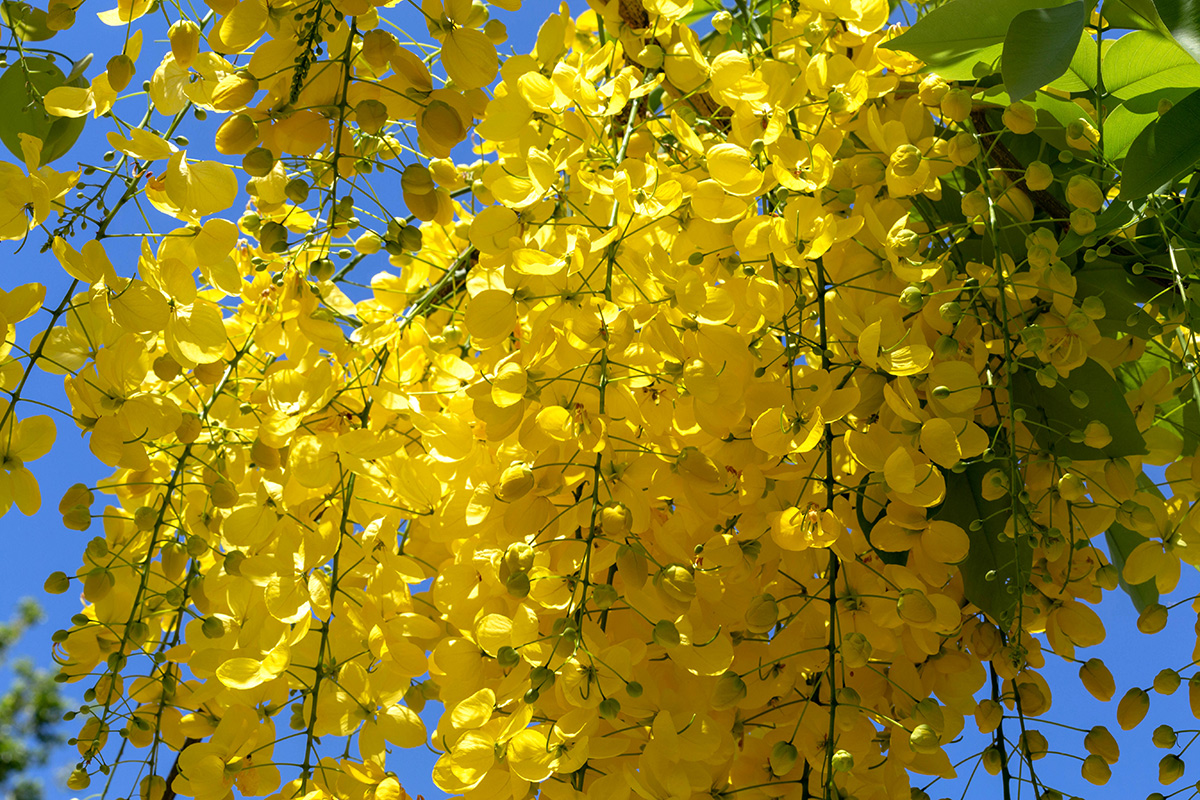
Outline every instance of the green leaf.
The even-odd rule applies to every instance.
[[[1085,31],[1081,33],[1076,49],[1066,72],[1049,84],[1052,88],[1071,92],[1092,90],[1097,86],[1098,44],[1091,34]]]
[[[1010,622],[1021,601],[1023,585],[1032,565],[1032,549],[1024,537],[1016,541],[1007,537],[1005,531],[1011,512],[1011,505],[1003,500],[985,500],[982,495],[982,481],[989,468],[982,464],[973,464],[961,473],[945,473],[947,499],[933,514],[933,518],[958,524],[969,535],[970,547],[966,560],[959,565],[966,598],[1002,626]]]
[[[1159,596],[1155,580],[1150,580],[1138,585],[1130,585],[1123,576],[1124,565],[1129,555],[1138,544],[1147,541],[1144,537],[1114,522],[1105,533],[1105,539],[1108,545],[1110,559],[1119,574],[1118,584],[1130,598],[1136,610],[1140,613],[1148,606],[1158,602]]]
[[[1105,20],[1109,26],[1119,29],[1134,30],[1156,31],[1164,35],[1169,35],[1168,29],[1159,16],[1153,0],[1104,0],[1102,11]]]
[[[22,41],[43,41],[51,38],[58,32],[48,27],[48,13],[44,10],[35,8],[24,2],[14,2],[6,0],[0,3],[0,17],[6,26],[10,28],[15,36]]]
[[[1180,87],[1200,87],[1200,65],[1186,52],[1168,38],[1153,32],[1135,31],[1119,38],[1105,54],[1103,64],[1104,85],[1109,93],[1123,100],[1163,89],[1176,89]]]
[[[1071,370],[1067,377],[1060,377],[1052,388],[1044,386],[1035,377],[1036,364],[1026,364],[1012,376],[1013,406],[1026,412],[1026,425],[1037,444],[1044,450],[1078,460],[1101,460],[1146,454],[1147,447],[1120,385],[1101,365],[1089,359],[1082,365]],[[1071,441],[1072,433],[1083,431],[1091,421],[1100,421],[1107,427],[1112,441],[1103,448],[1095,448],[1081,442]],[[1087,398],[1086,407],[1080,409],[1071,398],[1074,392],[1083,392]]]
[[[1002,53],[1003,43],[999,42],[970,53],[957,60],[939,63],[934,67],[929,67],[926,71],[933,72],[947,80],[971,81],[980,79],[997,71]]]
[[[67,153],[81,134],[86,118],[61,118],[48,115],[40,99],[52,89],[67,83],[66,77],[56,64],[44,59],[28,57],[13,63],[0,77],[0,107],[7,111],[0,115],[0,140],[19,159],[24,160],[19,134],[25,133],[43,140],[41,164],[47,164]],[[67,85],[86,86],[86,81],[81,77]],[[37,93],[30,93],[30,84]]]
[[[1153,4],[1157,11],[1161,22],[1169,32],[1172,38],[1195,59],[1200,61],[1200,7],[1192,0],[1153,0]]]
[[[1145,340],[1152,338],[1151,329],[1157,325],[1154,319],[1132,300],[1143,295],[1149,285],[1149,294],[1154,294],[1154,285],[1142,277],[1129,273],[1120,264],[1099,261],[1086,265],[1075,274],[1077,285],[1076,297],[1081,301],[1088,297],[1097,297],[1104,305],[1106,315],[1095,323],[1102,334],[1114,339],[1123,334],[1131,334]]]
[[[1014,17],[1023,11],[1062,4],[1043,0],[1008,0],[1004,3],[993,0],[950,0],[927,14],[901,35],[880,45],[886,48],[908,52],[930,65],[936,67],[961,61],[965,57],[986,48],[1003,42]]]
[[[1104,120],[1104,155],[1107,160],[1113,161],[1124,157],[1132,143],[1144,129],[1158,118],[1156,111],[1138,113],[1128,106],[1122,105],[1112,110]]]
[[[1017,14],[1010,23],[1003,43],[1002,75],[1010,96],[1022,99],[1061,76],[1068,70],[1079,44],[1088,12],[1081,0],[1063,6],[1032,9]]]
[[[1200,137],[1195,136],[1200,127],[1200,92],[1192,92],[1159,119],[1146,127],[1129,147],[1122,171],[1120,193],[1121,199],[1134,199],[1143,197],[1163,186],[1172,182],[1192,168],[1200,157]]]

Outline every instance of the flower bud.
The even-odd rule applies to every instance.
[[[1185,771],[1185,765],[1182,759],[1174,754],[1168,754],[1161,759],[1159,763],[1159,782],[1163,785],[1169,785],[1182,777]]]
[[[1002,755],[999,749],[993,745],[986,748],[982,754],[982,763],[986,771],[991,775],[998,775],[1002,771],[1003,759]]]
[[[1090,210],[1083,208],[1076,208],[1070,215],[1069,219],[1070,225],[1070,229],[1081,236],[1085,236],[1095,231],[1096,225],[1095,216]]]
[[[386,105],[376,99],[364,99],[355,106],[355,118],[361,130],[369,134],[378,134],[388,122],[388,111]]]
[[[1018,101],[1009,105],[1002,114],[1002,121],[1005,127],[1016,134],[1030,134],[1036,127],[1036,111],[1026,103]]]
[[[916,589],[906,589],[901,592],[897,602],[897,610],[901,619],[911,624],[918,625],[923,625],[933,622],[936,617],[936,610],[931,602],[923,593]]]
[[[1157,748],[1164,749],[1169,749],[1175,746],[1178,738],[1176,733],[1171,726],[1163,724],[1156,727],[1152,735],[1152,741]]]
[[[638,588],[642,587],[646,582],[648,575],[647,561],[645,555],[640,551],[628,545],[621,545],[618,549],[616,560],[618,571],[625,583]]]
[[[773,596],[769,593],[753,598],[745,614],[745,619],[748,631],[755,634],[765,634],[770,632],[775,626],[778,620],[778,605]]]
[[[922,162],[923,156],[920,150],[912,144],[904,144],[897,148],[892,154],[889,160],[889,169],[899,177],[909,177],[916,173]]]
[[[110,87],[117,92],[123,91],[129,84],[135,72],[135,66],[133,61],[128,55],[121,53],[110,58],[106,65],[106,70]]]
[[[864,666],[869,662],[873,648],[866,636],[859,632],[852,632],[843,636],[841,650],[842,658],[845,665],[850,668],[859,668]]]
[[[44,590],[50,594],[62,594],[69,590],[70,581],[67,575],[61,571],[55,571],[48,577],[44,583]]]
[[[677,647],[681,641],[679,630],[672,621],[663,619],[657,622],[653,630],[652,638],[655,643],[665,648],[670,648]]]
[[[745,683],[737,673],[728,670],[719,677],[715,688],[712,700],[712,706],[718,710],[733,707],[746,696],[747,690]]]
[[[791,742],[780,741],[774,745],[769,758],[770,769],[774,776],[779,777],[786,776],[792,769],[797,761],[798,750]],[[846,751],[837,751],[841,753]]]
[[[260,133],[257,124],[247,114],[235,114],[228,119],[217,129],[214,140],[214,144],[218,152],[227,155],[244,155],[260,141]]]
[[[968,118],[973,106],[973,101],[969,91],[962,89],[956,89],[947,92],[940,104],[940,113],[944,119],[954,122],[962,122]]]
[[[259,83],[249,72],[241,71],[228,74],[221,78],[213,89],[211,102],[214,108],[221,111],[231,111],[244,108],[250,104],[259,88]]]
[[[1142,610],[1137,620],[1137,629],[1144,634],[1152,634],[1157,633],[1164,629],[1168,618],[1168,609],[1160,603],[1152,603]]]
[[[173,24],[169,29],[168,34],[171,50],[177,65],[184,68],[188,67],[194,60],[198,53],[198,48],[201,30],[197,24],[189,20],[184,20]]]
[[[934,74],[929,74],[919,83],[918,96],[923,105],[939,107],[951,88],[943,78]]]
[[[981,701],[976,705],[975,716],[976,724],[981,734],[989,734],[998,728],[1003,718],[1003,708],[996,701],[989,698]]]
[[[1109,730],[1104,726],[1096,725],[1085,735],[1084,745],[1088,752],[1100,756],[1109,764],[1117,763],[1119,756],[1119,746]]]
[[[940,737],[934,729],[927,724],[918,724],[910,734],[909,743],[913,751],[920,754],[929,754],[936,753],[940,747]]]
[[[1104,759],[1099,756],[1093,754],[1086,757],[1083,762],[1081,768],[1081,774],[1084,779],[1095,785],[1103,785],[1107,783],[1111,777],[1111,769]]]
[[[1049,165],[1041,161],[1033,161],[1027,167],[1025,173],[1025,183],[1028,188],[1035,191],[1045,190],[1053,183],[1054,175]]]
[[[979,155],[981,151],[981,143],[973,133],[963,132],[954,136],[948,143],[948,155],[952,163],[958,166],[965,166],[973,162]]]
[[[1117,711],[1117,720],[1122,729],[1130,730],[1138,725],[1145,717],[1150,705],[1149,695],[1145,690],[1135,687],[1128,690],[1119,703]]]
[[[1104,195],[1097,184],[1091,178],[1081,175],[1074,175],[1069,179],[1066,191],[1066,198],[1073,207],[1086,209],[1097,214],[1103,206]]]
[[[1018,740],[1018,744],[1023,754],[1030,760],[1037,760],[1046,756],[1049,750],[1049,745],[1044,735],[1039,730],[1029,729],[1024,732]]]
[[[1156,692],[1165,696],[1171,695],[1179,688],[1181,681],[1179,674],[1174,670],[1169,668],[1165,668],[1155,675],[1153,683],[1153,687]]]
[[[529,465],[522,463],[515,463],[506,468],[500,477],[496,492],[498,497],[505,502],[512,502],[525,496],[535,486],[535,476]]]
[[[599,514],[602,532],[608,536],[623,536],[631,531],[633,524],[632,512],[625,504],[618,501],[610,501],[601,508]]]
[[[665,567],[655,576],[654,582],[660,593],[670,600],[683,605],[690,605],[697,592],[694,575],[691,570],[681,564],[673,564]]]
[[[1091,658],[1080,667],[1079,674],[1080,679],[1087,691],[1100,701],[1105,702],[1111,700],[1115,692],[1115,682],[1111,673],[1103,662],[1098,658]]]

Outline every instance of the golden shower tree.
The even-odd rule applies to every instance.
[[[1199,561],[1200,405],[1195,336],[1200,125],[1200,35],[1183,2],[951,0],[906,29],[889,26],[885,0],[609,0],[579,14],[508,0],[373,4],[372,0],[206,0],[207,6],[125,0],[98,17],[124,34],[121,51],[65,61],[46,49],[85,12],[79,0],[3,4],[10,65],[0,79],[0,136],[16,163],[0,163],[0,238],[51,251],[71,281],[60,298],[33,282],[2,293],[0,508],[37,511],[36,460],[54,447],[55,427],[28,379],[39,370],[63,376],[70,415],[110,477],[62,497],[63,524],[91,534],[79,566],[50,576],[48,592],[81,591],[82,608],[54,638],[62,680],[82,684],[73,790],[104,784],[107,797],[397,800],[404,747],[439,751],[432,779],[445,794],[482,798],[908,798],[911,775],[948,776],[977,760],[1014,792],[1058,793],[1038,773],[1041,758],[1077,758],[1084,779],[1103,784],[1118,750],[1107,727],[1063,715],[1041,670],[1049,654],[1079,663],[1082,682],[1130,729],[1183,682],[1200,713],[1200,676],[1188,665],[1162,669],[1151,685],[1122,687],[1088,650],[1106,635],[1093,606],[1122,588],[1136,603],[1143,632],[1162,630],[1182,563]],[[1157,729],[1164,785],[1185,773],[1174,730]],[[502,55],[506,27],[540,25],[533,52]]]

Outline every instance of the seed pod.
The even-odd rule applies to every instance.
[[[1142,689],[1135,687],[1128,690],[1119,703],[1117,711],[1117,720],[1123,730],[1130,730],[1138,725],[1145,717],[1149,709],[1150,701],[1148,693]]]

